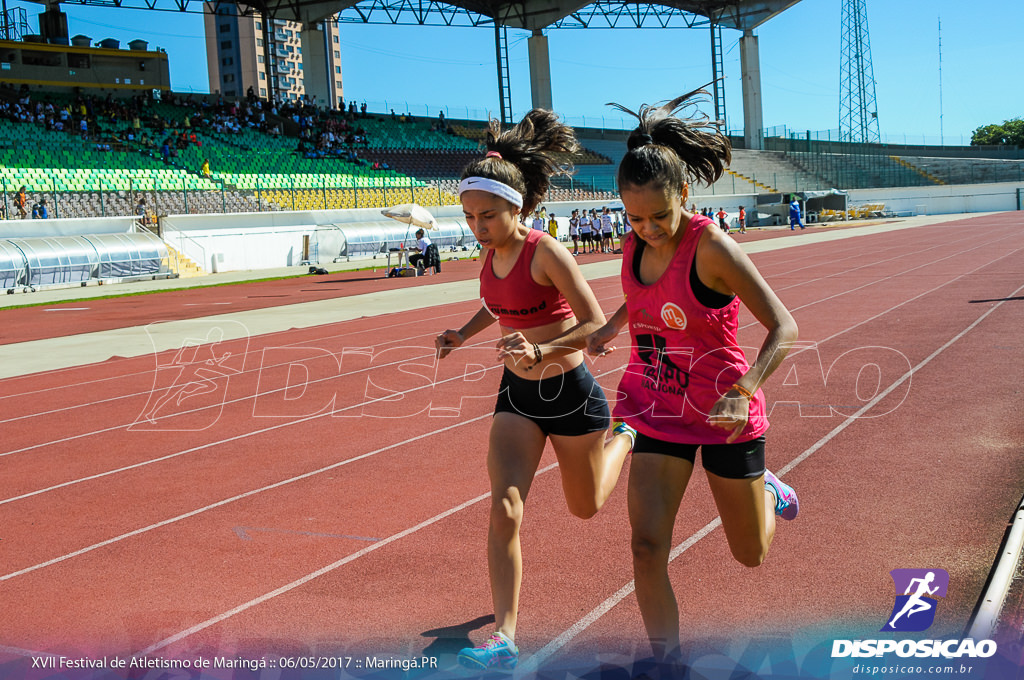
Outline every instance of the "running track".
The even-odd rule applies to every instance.
[[[474,313],[479,302],[460,303],[228,340],[193,350],[122,359],[0,380],[0,649],[0,661],[20,670],[29,654],[286,657],[324,654],[437,655],[445,668],[459,646],[487,636],[491,612],[484,551],[489,493],[483,456],[499,368],[493,357],[494,329],[437,365],[431,339]],[[743,639],[875,637],[893,603],[892,568],[943,568],[951,584],[929,636],[959,636],[971,614],[1024,485],[1022,385],[1024,381],[1024,225],[1018,212],[807,245],[794,245],[753,255],[754,261],[799,322],[801,343],[765,388],[773,410],[767,461],[801,494],[801,516],[780,527],[766,564],[752,571],[732,562],[701,472],[695,474],[676,525],[677,552],[669,569],[680,601],[684,637],[692,647],[723,650]],[[526,566],[518,639],[527,667],[556,668],[568,658],[618,663],[643,652],[643,630],[632,592],[624,477],[604,510],[587,523],[565,510],[554,458],[548,451],[528,501],[523,537]],[[49,323],[48,338],[68,334],[67,324],[41,311],[8,310],[6,327]],[[96,301],[78,330],[117,326],[119,300]],[[181,299],[167,294],[137,298],[158,318],[184,318]],[[624,349],[592,364],[610,396],[623,368]],[[591,282],[607,314],[622,302],[618,279],[612,276]],[[741,345],[757,347],[764,333],[747,313],[741,320]],[[253,288],[218,288],[216,295],[252,295]]]

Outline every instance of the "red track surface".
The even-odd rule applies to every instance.
[[[389,315],[223,343],[233,356],[207,384],[211,391],[153,408],[173,384],[187,384],[171,363],[173,352],[0,381],[0,603],[0,662],[15,650],[53,653],[268,656],[353,652],[414,656],[427,648],[450,665],[452,649],[485,636],[491,611],[484,550],[488,501],[484,453],[497,376],[491,333],[434,367],[431,338],[473,314],[477,304],[465,302],[418,315]],[[713,648],[724,640],[801,635],[875,637],[893,603],[892,568],[943,568],[951,583],[929,636],[959,635],[982,590],[1008,519],[1024,488],[1022,376],[1024,351],[1024,227],[1012,213],[758,254],[754,262],[796,317],[807,349],[793,353],[765,388],[773,410],[767,461],[801,494],[801,517],[780,527],[766,564],[750,570],[733,561],[719,528],[696,540],[670,564],[688,643]],[[517,643],[554,666],[560,658],[643,654],[643,632],[631,584],[625,477],[602,512],[586,523],[568,515],[555,468],[542,472],[530,493],[523,535],[526,570]],[[185,292],[94,302],[75,332],[125,325],[126,304],[140,304],[157,317],[131,316],[131,324],[175,317]],[[677,545],[693,537],[717,517],[702,473],[696,473],[676,525]],[[309,286],[311,279],[193,291],[204,300],[234,300],[279,286]],[[626,354],[620,350],[592,366],[607,391],[613,392]],[[591,282],[607,312],[622,301],[618,280]],[[20,340],[21,313],[43,318],[39,309],[4,311],[5,326]],[[756,348],[764,332],[747,313],[739,340]],[[480,381],[466,380],[463,369],[478,363],[488,369]],[[298,288],[277,304],[304,300]],[[306,358],[307,381],[293,365]],[[46,337],[62,335],[55,318]]]

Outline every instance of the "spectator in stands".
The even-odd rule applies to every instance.
[[[803,223],[801,217],[801,211],[800,202],[795,194],[791,196],[791,201],[789,205],[789,218],[791,230],[794,230],[798,224],[801,230],[805,229],[805,225]]]
[[[204,160],[201,167],[200,174],[204,177],[208,179],[212,178],[212,175],[208,158]]]
[[[140,197],[136,206],[135,211],[136,216],[139,222],[144,225],[149,223],[149,217],[147,209],[145,197]]]
[[[431,243],[430,239],[425,234],[424,229],[419,229],[415,232],[416,242],[412,249],[417,252],[409,256],[409,264],[422,271],[424,268],[423,262],[427,248]]]
[[[15,195],[15,205],[19,215],[19,219],[24,219],[28,217],[27,204],[27,188],[23,184]]]
[[[32,219],[48,219],[48,212],[45,197],[33,206],[32,213]]]

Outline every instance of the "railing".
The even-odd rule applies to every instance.
[[[205,248],[197,241],[183,232],[163,224],[160,230],[160,238],[174,249],[180,256],[184,256],[197,263],[200,268],[205,271],[210,265],[205,258],[207,257]],[[180,263],[176,258],[168,258],[174,261],[175,273],[180,274],[177,268]],[[190,244],[196,249],[191,252],[186,251],[185,244]],[[192,257],[197,251],[200,258]],[[171,240],[172,238],[176,240],[176,246]]]

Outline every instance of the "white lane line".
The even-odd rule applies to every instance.
[[[434,382],[397,393],[389,394],[339,409],[334,409],[260,429],[248,431],[228,438],[202,444],[166,455],[65,482],[16,496],[0,500],[1,505],[21,500],[59,489],[98,479],[122,472],[133,470],[213,447],[222,445],[326,417],[331,417],[338,413],[367,406],[380,402],[390,401],[397,396],[405,396],[424,389],[432,389],[439,385],[455,381],[461,381],[478,374],[486,373],[505,366],[501,364],[470,373],[456,376],[438,382]],[[0,455],[1,457],[17,452],[10,452]],[[108,430],[122,429],[120,426]],[[402,360],[402,364],[409,363]],[[72,437],[66,440],[78,438]]]
[[[300,587],[347,564],[372,552],[439,522],[490,497],[492,493],[488,492],[444,511],[414,526],[392,535],[378,542],[281,587],[251,600],[223,613],[192,626],[176,634],[155,643],[133,655],[137,656],[150,654],[247,610],[278,596]],[[558,467],[558,463],[553,463],[537,471],[536,477]]]
[[[981,323],[1006,302],[1002,301],[997,303],[964,329],[912,368],[869,402],[779,470],[777,474],[780,478],[828,443],[915,374]],[[532,656],[520,667],[524,673],[536,672],[543,663],[590,626],[606,614],[635,590],[635,581],[630,581]],[[721,524],[721,517],[717,517],[674,549],[670,555],[670,563]],[[1024,290],[1022,286],[1006,297],[1014,297]]]
[[[41,652],[13,647],[0,645],[0,653],[5,653],[15,656],[19,656],[29,658],[65,658],[63,655],[51,653],[52,652]]]
[[[480,416],[403,440],[345,460],[228,498],[176,516],[114,537],[47,561],[0,576],[0,583],[71,559],[96,550],[183,520],[217,508],[327,472],[399,447],[419,441],[444,432],[489,418],[493,415],[488,413]]]
[[[883,283],[888,282],[921,269],[932,266],[984,247],[984,244],[967,250],[958,252],[948,256],[940,258],[886,277],[874,280],[854,288],[850,288],[826,297],[794,307],[788,309],[791,313],[806,309],[825,302]],[[922,294],[926,294],[994,263],[1010,254],[1018,252],[1019,248],[996,258],[950,280]],[[756,320],[739,327],[739,331],[760,325]],[[906,304],[906,301],[899,304]],[[910,299],[916,299],[920,296]]]

